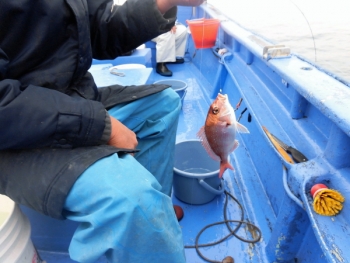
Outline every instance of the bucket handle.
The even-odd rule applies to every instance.
[[[181,100],[183,100],[186,95],[187,91],[187,89],[185,89],[183,96],[182,95]]]
[[[199,184],[204,188],[210,192],[217,195],[220,195],[224,192],[225,188],[224,190],[223,180],[221,180],[220,190],[217,190],[212,187],[208,184],[202,179],[198,179]]]

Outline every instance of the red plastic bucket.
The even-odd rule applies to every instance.
[[[216,41],[217,34],[220,22],[220,20],[216,19],[198,19],[194,20],[186,20],[187,23],[190,29],[191,33],[196,49],[206,48],[210,48],[214,46]]]

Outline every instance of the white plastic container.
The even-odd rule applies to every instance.
[[[146,66],[142,64],[138,64],[130,63],[128,64],[122,64],[114,66],[110,68],[110,71],[114,69],[120,70],[125,69],[141,69],[146,68]]]
[[[16,204],[9,198],[3,195],[0,195],[0,263],[39,263],[40,261],[30,237],[31,230],[30,223],[26,216],[22,212],[17,204]]]

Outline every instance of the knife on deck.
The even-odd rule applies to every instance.
[[[276,149],[280,154],[288,163],[292,164],[296,163],[293,160],[286,151],[286,150],[282,148],[278,142],[267,129],[266,127],[262,126],[262,127],[265,132],[267,136],[270,140]]]
[[[282,141],[272,134],[270,133],[271,135],[278,143],[287,153],[291,154],[292,157],[296,163],[305,162],[309,160],[301,153],[301,152],[294,148],[286,144]]]

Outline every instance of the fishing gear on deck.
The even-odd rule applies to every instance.
[[[199,250],[200,247],[207,247],[216,245],[220,243],[233,236],[242,241],[248,243],[254,243],[258,242],[261,238],[262,234],[261,230],[256,226],[250,222],[244,221],[244,211],[242,206],[240,202],[231,194],[225,190],[225,202],[223,212],[224,217],[224,221],[215,222],[204,227],[197,235],[195,241],[195,245],[192,246],[188,245],[183,246],[186,248],[195,248],[198,255],[204,260],[211,263],[229,263],[234,262],[233,258],[230,256],[225,257],[222,261],[217,261],[206,258]],[[204,244],[198,244],[199,239],[202,233],[207,229],[213,226],[219,225],[224,223],[229,231],[229,234],[215,242]],[[241,211],[241,216],[240,220],[234,220],[228,219],[227,210],[228,200],[230,196],[238,205]],[[237,235],[236,232],[241,228],[242,224],[246,224],[254,229],[256,233],[256,237],[254,234],[252,240],[246,239],[242,237]],[[234,229],[231,228],[230,223],[239,223]]]
[[[238,110],[238,109],[240,106],[243,100],[243,98],[240,98],[239,102],[236,104],[235,111]]]
[[[337,214],[342,210],[343,206],[342,204],[345,200],[345,198],[338,191],[331,189],[329,189],[326,185],[322,184],[317,184],[312,187],[310,191],[314,201],[313,202],[313,208],[315,212],[321,215],[329,216],[333,216]]]
[[[243,98],[240,98],[239,102],[237,103],[235,108],[234,111],[236,112],[239,108],[240,107],[243,100]],[[247,110],[247,108],[245,108],[241,113],[237,120],[237,122],[239,122],[243,115]],[[248,118],[248,122],[251,122],[251,115],[249,114]],[[250,121],[249,119],[250,117]]]
[[[309,160],[301,153],[301,152],[294,148],[284,143],[279,139],[275,136],[269,132],[265,126],[261,126],[266,134],[276,149],[288,163],[292,164],[296,163],[305,162]],[[290,157],[289,153],[290,154],[292,155]]]
[[[332,216],[337,215],[341,211],[343,207],[343,203],[345,199],[342,194],[335,190],[329,189],[326,185],[322,184],[316,184],[311,188],[310,192],[313,199],[313,208],[315,212],[321,215],[328,216]],[[294,148],[286,144],[268,131],[265,126],[261,126],[270,140],[277,150],[287,162],[292,164],[297,163],[309,161],[301,152]],[[291,156],[288,155],[291,154]]]
[[[291,154],[292,157],[296,163],[305,162],[309,160],[301,153],[301,152],[294,148],[286,144],[279,139],[275,136],[272,133],[271,135],[279,144],[287,153]]]
[[[245,108],[241,113],[238,119],[237,118],[237,122],[239,122],[245,112],[246,112],[247,108]]]

